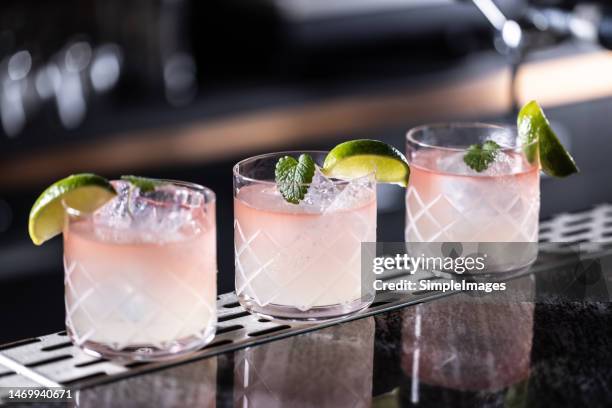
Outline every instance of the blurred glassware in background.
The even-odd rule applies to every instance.
[[[18,136],[23,130],[28,119],[34,118],[46,103],[54,105],[63,127],[71,129],[81,124],[85,116],[89,100],[96,94],[102,94],[114,88],[119,80],[122,62],[122,53],[120,47],[114,44],[103,44],[94,48],[87,41],[77,41],[69,43],[46,62],[37,67],[33,67],[31,53],[26,50],[17,51],[0,62],[0,116],[4,132],[10,137]]]
[[[14,135],[22,129],[25,123],[25,110],[27,101],[24,101],[24,95],[27,89],[24,79],[29,73],[31,68],[31,57],[29,52],[25,51],[19,51],[13,55],[7,60],[2,61],[2,65],[6,67],[6,72],[2,79],[2,93],[0,101],[0,115],[6,133],[10,136]]]
[[[515,0],[480,0],[462,1],[442,0],[380,1],[354,0],[338,2],[279,0],[244,2],[211,1],[204,5],[187,0],[165,1],[146,1],[130,4],[93,0],[85,6],[75,0],[64,0],[52,7],[26,0],[5,3],[2,8],[0,39],[0,114],[4,134],[13,138],[22,133],[28,123],[45,116],[45,102],[52,101],[62,128],[73,129],[81,124],[99,95],[114,89],[141,100],[157,92],[170,106],[183,106],[195,100],[199,90],[213,89],[225,80],[230,87],[257,82],[262,73],[271,81],[291,77],[300,81],[305,77],[321,79],[330,76],[351,74],[376,67],[398,66],[405,75],[424,63],[428,71],[444,56],[459,57],[493,46],[510,60],[514,73],[525,51],[543,44],[539,38],[545,33],[555,41],[571,36],[604,45],[612,43],[611,27],[601,2],[547,2]]]

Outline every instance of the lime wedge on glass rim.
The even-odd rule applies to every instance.
[[[84,212],[92,212],[114,197],[116,192],[110,182],[104,178],[90,173],[83,173],[69,176],[52,184],[38,197],[30,212],[29,219],[29,234],[34,244],[39,245],[61,233],[64,223],[65,212],[62,204],[63,200],[77,210]]]
[[[350,179],[360,177],[375,172],[375,177],[378,182],[398,184],[405,187],[408,183],[410,171],[406,158],[399,150],[381,141],[365,139],[344,142],[338,145],[329,152],[325,159],[322,171],[326,176],[343,179]]]
[[[539,157],[542,169],[546,174],[556,177],[566,177],[579,171],[579,170],[573,158],[561,143],[552,128],[542,109],[536,101],[531,101],[522,107],[518,115],[517,122],[517,126],[520,139],[525,144],[530,144],[524,149],[528,160],[533,163],[535,156],[539,150]],[[535,140],[539,142],[531,144]]]

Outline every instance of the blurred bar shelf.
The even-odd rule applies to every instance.
[[[378,80],[350,78],[341,83],[313,85],[272,84],[219,93],[204,94],[189,107],[178,109],[151,108],[146,114],[143,110],[110,112],[95,118],[81,129],[60,137],[52,133],[33,149],[31,141],[23,140],[0,153],[0,188],[21,189],[46,183],[76,171],[112,172],[204,163],[213,163],[264,150],[280,149],[295,144],[328,142],[341,135],[363,132],[395,125],[438,120],[498,117],[510,111],[510,70],[503,57],[491,52],[470,56],[446,69],[399,77],[395,76]],[[612,96],[612,78],[605,73],[612,71],[612,53],[593,46],[570,43],[550,49],[534,52],[520,68],[517,77],[517,93],[521,103],[536,97],[546,108],[599,99]]]

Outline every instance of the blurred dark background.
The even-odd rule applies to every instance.
[[[238,160],[257,153],[289,149],[328,149],[341,140],[363,137],[382,139],[404,150],[404,135],[411,126],[430,121],[470,120],[513,122],[517,104],[537,98],[581,167],[582,173],[565,181],[542,179],[542,218],[611,201],[612,143],[610,136],[612,101],[612,14],[605,2],[539,0],[458,1],[446,0],[208,0],[139,0],[127,2],[92,0],[4,0],[0,6],[0,290],[2,327],[0,343],[61,330],[64,316],[62,252],[60,237],[35,248],[27,236],[27,216],[36,197],[48,184],[73,172],[92,171],[110,178],[132,173],[154,177],[182,179],[207,185],[217,193],[219,293],[233,290],[232,165]],[[379,240],[403,240],[403,190],[385,186],[379,190]]]

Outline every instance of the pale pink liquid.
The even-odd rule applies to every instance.
[[[407,242],[537,242],[540,199],[539,178],[539,166],[528,163],[522,154],[512,152],[504,154],[504,163],[494,163],[488,170],[478,174],[461,163],[464,152],[445,150],[422,150],[414,153],[410,164],[411,172],[406,198],[406,226],[405,237]],[[453,161],[452,170],[444,164]]]
[[[323,212],[287,203],[274,188],[266,184],[255,184],[240,188],[234,201],[235,229],[236,292],[253,300],[261,307],[271,304],[295,307],[304,311],[316,306],[335,305],[355,301],[361,298],[361,264],[360,251],[362,242],[374,242],[376,238],[376,197],[374,189],[370,189],[361,200],[348,207]]]
[[[214,219],[208,220],[190,234],[175,240],[155,242],[139,242],[137,233],[130,242],[116,242],[109,239],[101,239],[91,219],[70,222],[64,232],[64,249],[67,325],[72,337],[79,345],[89,342],[101,343],[117,350],[129,347],[150,346],[162,349],[181,339],[192,338],[197,339],[211,334],[216,322],[216,237]]]

